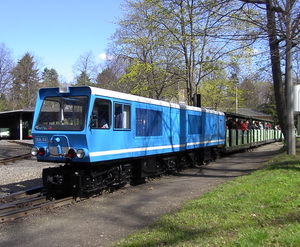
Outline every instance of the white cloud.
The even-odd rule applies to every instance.
[[[98,60],[103,61],[112,60],[113,58],[112,57],[107,55],[108,54],[102,53],[98,55],[97,58]]]

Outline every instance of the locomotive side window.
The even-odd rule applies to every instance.
[[[162,111],[153,110],[138,108],[136,110],[136,136],[161,136],[162,134]]]
[[[95,101],[93,108],[92,115],[91,126],[92,128],[109,129],[111,126],[111,101],[103,99],[97,98]]]
[[[131,106],[126,104],[116,103],[115,102],[114,109],[114,128],[117,129],[130,129],[131,127],[130,117],[131,115]]]
[[[202,134],[202,116],[194,115],[189,114],[188,117],[188,134]]]
[[[59,97],[46,97],[43,102],[43,103],[35,128],[37,130],[61,131],[76,130],[83,130],[86,117],[86,113],[88,98],[85,96],[76,96],[67,98]]]

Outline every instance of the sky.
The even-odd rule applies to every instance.
[[[22,58],[27,52],[31,53],[38,62],[39,68],[55,69],[60,76],[66,81],[69,82],[73,80],[73,66],[83,53],[91,52],[95,55],[97,64],[103,62],[103,58],[110,38],[117,29],[117,20],[122,17],[122,12],[121,5],[125,0],[0,0],[0,43],[4,43],[13,53],[13,57],[16,62]]]

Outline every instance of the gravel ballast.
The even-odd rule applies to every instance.
[[[25,159],[17,161],[4,164],[0,164],[0,196],[20,191],[37,185],[41,185],[42,181],[41,176],[43,168],[45,168],[53,166],[57,166],[57,164],[49,163],[45,163],[37,162],[35,158],[30,157]],[[31,149],[30,145],[33,141],[23,141],[23,145],[5,140],[0,140],[0,159],[12,157],[20,155],[29,154]]]

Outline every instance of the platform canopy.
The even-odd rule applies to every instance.
[[[14,139],[17,140],[30,139],[31,137],[32,120],[33,120],[34,109],[30,109],[23,109],[10,111],[0,112],[0,138]]]

